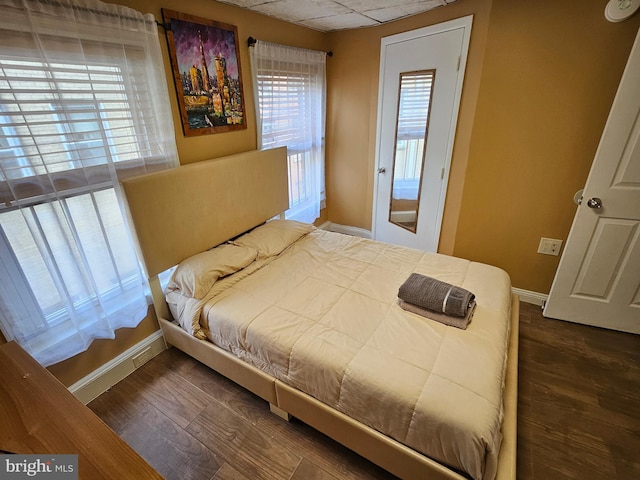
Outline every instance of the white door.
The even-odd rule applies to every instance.
[[[585,187],[582,202],[577,211],[544,311],[544,316],[628,332],[640,333],[640,35],[639,31],[618,90]]]
[[[437,251],[445,198],[472,21],[469,16],[440,24],[383,38],[381,48],[380,85],[379,96],[373,223],[373,236],[377,240],[403,245],[428,251]]]

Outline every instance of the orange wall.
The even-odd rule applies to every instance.
[[[327,112],[327,207],[329,221],[371,230],[373,202],[380,46],[383,37],[469,15],[474,16],[462,98],[452,161],[439,250],[450,255],[453,251],[456,223],[461,202],[470,140],[482,68],[491,4],[491,0],[461,0],[445,7],[377,27],[329,33],[329,45],[334,55],[328,62],[329,102]]]
[[[566,240],[577,207],[572,200],[574,193],[583,188],[618,85],[640,23],[640,14],[622,23],[610,23],[603,16],[605,1],[595,0],[581,1],[578,8],[574,0],[561,0],[533,2],[525,0],[494,0],[479,95],[453,254],[500,266],[511,274],[513,286],[541,293],[549,293],[559,258],[536,253],[541,236]]]
[[[640,13],[625,22],[613,24],[604,19],[604,0],[584,0],[578,8],[574,0],[537,1],[515,0],[459,0],[449,6],[379,27],[328,34],[330,47],[336,53],[329,63],[329,94],[327,143],[328,219],[336,223],[370,229],[372,220],[378,76],[381,37],[471,14],[475,15],[442,228],[439,251],[500,266],[510,273],[514,287],[548,294],[559,258],[536,254],[540,236],[566,239],[576,208],[571,199],[576,191],[583,187],[618,84],[640,22]]]

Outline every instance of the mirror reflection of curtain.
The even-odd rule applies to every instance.
[[[147,314],[146,286],[123,213],[119,181],[125,177],[178,166],[172,115],[167,96],[168,90],[155,19],[127,7],[90,0],[0,0],[0,227],[0,325],[7,340],[16,340],[44,366],[56,363],[85,350],[95,338],[114,338],[115,329],[136,326]]]
[[[435,74],[435,70],[401,73],[398,106],[392,187],[392,194],[389,221],[414,232],[416,231],[424,158],[432,91]]]

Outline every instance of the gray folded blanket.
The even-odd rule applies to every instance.
[[[466,317],[469,308],[475,300],[475,295],[467,290],[430,277],[415,273],[412,273],[408,278],[400,287],[398,293],[398,297],[405,302],[412,304],[425,309],[451,316],[460,317]]]

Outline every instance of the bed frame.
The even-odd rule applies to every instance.
[[[288,207],[288,177],[286,147],[270,150],[252,151],[188,165],[127,180],[122,185],[126,198],[129,217],[151,286],[155,309],[166,341],[267,401],[272,411],[285,418],[293,416],[403,479],[464,480],[463,476],[335,410],[294,388],[290,387],[210,343],[191,336],[173,321],[161,290],[158,274],[176,265],[185,259],[234,237],[285,211]],[[503,440],[499,456],[497,480],[516,479],[517,382],[519,301],[515,294],[512,299],[510,339],[504,401]]]

